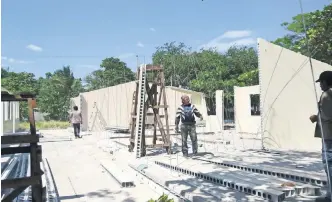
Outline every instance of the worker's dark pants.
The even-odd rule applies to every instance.
[[[332,180],[332,145],[332,140],[326,139],[325,140],[323,145],[322,143],[322,159],[325,171],[328,177],[329,177],[327,181],[328,181],[328,186],[327,195],[330,199],[331,195],[331,185],[329,184]],[[328,176],[328,172],[329,170],[329,174]],[[323,141],[322,142],[323,144]]]
[[[79,137],[80,135],[80,123],[73,123],[74,133],[75,137]]]
[[[192,144],[192,148],[193,154],[196,154],[197,152],[198,146],[197,142],[196,125],[194,124],[182,124],[181,127],[182,145],[182,152],[184,156],[188,155],[188,147],[187,142],[188,136],[189,134]]]

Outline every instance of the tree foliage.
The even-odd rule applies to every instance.
[[[38,88],[37,79],[36,81],[35,76],[33,73],[23,72],[15,73],[17,72],[11,72],[9,68],[5,69],[6,68],[2,68],[1,71],[1,86],[5,88],[12,93],[22,93],[26,92],[38,94]],[[28,116],[27,104],[25,103],[21,103],[20,106],[20,119],[26,119]]]
[[[326,63],[332,64],[332,4],[329,4],[322,9],[313,12],[305,13],[303,16],[306,26],[309,45],[309,49],[313,58]],[[291,22],[285,22],[281,25],[289,32],[286,36],[279,38],[274,41],[275,44],[282,46],[286,48],[303,54],[309,56],[307,44],[305,39],[306,31],[305,33],[302,17],[302,13],[294,17],[293,17]]]
[[[57,70],[53,73],[47,73],[47,78],[41,82],[40,91],[38,98],[38,105],[41,111],[48,114],[49,117],[54,120],[64,120],[67,118],[70,104],[70,97],[76,97],[83,89],[82,84],[80,79],[75,78],[71,69],[69,66],[66,66],[61,69]]]
[[[85,78],[86,86],[87,90],[94,90],[111,86],[135,80],[135,76],[131,69],[127,67],[126,63],[122,62],[120,59],[111,57],[112,58],[107,58],[103,60],[100,66],[100,69],[92,72],[92,73]]]

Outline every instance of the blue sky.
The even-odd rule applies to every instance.
[[[135,55],[139,55],[142,63],[144,55],[147,62],[151,60],[151,56],[156,47],[172,41],[182,42],[194,48],[216,46],[222,51],[234,43],[244,45],[255,45],[257,37],[272,40],[285,34],[285,30],[279,25],[285,21],[290,21],[292,17],[300,12],[299,0],[161,0],[56,0],[52,1],[46,0],[2,0],[1,18],[2,42],[1,46],[2,66],[9,66],[11,70],[32,72],[37,76],[43,76],[47,72],[51,72],[65,65],[70,65],[73,69],[75,76],[84,77],[94,70],[99,68],[102,59],[109,56],[119,57],[133,69],[136,65],[136,59]],[[304,11],[307,12],[323,8],[330,0],[303,0]]]

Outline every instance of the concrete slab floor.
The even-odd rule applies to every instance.
[[[137,183],[136,187],[130,188],[121,188],[119,185],[100,164],[100,159],[106,159],[113,160],[109,153],[105,153],[96,146],[97,139],[92,136],[87,136],[80,139],[73,139],[73,141],[68,141],[71,134],[66,131],[43,131],[44,137],[41,139],[43,152],[43,157],[48,159],[52,173],[53,173],[61,201],[91,201],[95,202],[112,201],[135,202],[147,201],[151,198],[157,198],[160,196],[145,185]]]
[[[105,132],[94,132],[82,139],[74,139],[71,142],[69,137],[75,136],[67,130],[43,131],[45,137],[41,139],[43,147],[43,157],[48,158],[58,189],[61,200],[70,201],[146,201],[152,198],[158,198],[160,195],[151,190],[147,185],[136,183],[138,187],[132,188],[121,188],[105,169],[100,166],[100,160],[106,160],[111,161],[124,169],[127,174],[134,175],[134,171],[130,169],[127,165],[133,159],[133,153],[128,152],[126,146],[129,142],[128,138],[109,139],[110,135]],[[198,149],[201,154],[211,158],[220,158],[248,162],[256,164],[273,165],[292,168],[302,164],[304,170],[323,172],[319,152],[310,152],[305,154],[297,151],[278,151],[278,153],[269,153],[257,152],[259,145],[259,140],[247,139],[242,139],[234,134],[230,132],[224,134],[210,135],[202,135],[198,137],[198,143],[203,145]],[[147,153],[150,157],[142,159],[147,164],[153,163],[153,159],[156,158],[167,154],[159,149],[150,149]],[[173,143],[177,143],[177,150],[181,153],[181,139],[177,138],[173,138]],[[226,145],[216,140],[228,140],[232,144]],[[199,140],[215,141],[218,144],[206,143]],[[313,199],[303,198],[294,201],[310,201]],[[189,152],[191,152],[191,143],[188,137]],[[152,138],[147,138],[147,142],[152,142]],[[110,150],[113,150],[113,155],[109,154]],[[114,142],[115,141],[122,143],[122,145]]]
[[[225,160],[244,162],[257,165],[267,165],[307,171],[316,172],[324,174],[324,171],[320,152],[302,151],[290,151],[274,150],[270,152],[264,152],[260,151],[260,145],[259,140],[247,139],[241,139],[239,136],[228,131],[223,134],[211,135],[198,135],[198,146],[199,144],[198,152],[202,155],[208,158],[217,159],[221,158]],[[102,136],[101,143],[102,141],[104,146],[108,144],[109,148],[117,150],[125,147],[122,145],[128,145],[129,141],[127,138],[113,139],[107,139],[107,136]],[[172,136],[171,139],[174,146],[172,151],[181,152],[181,136]],[[166,152],[154,151],[150,149],[147,153],[161,154]],[[191,142],[188,136],[188,142],[189,154],[191,151]],[[230,144],[223,144],[220,140],[230,141]],[[152,138],[146,138],[146,142],[150,143],[152,142]],[[96,135],[100,134],[96,131]],[[115,142],[121,143],[121,145]]]

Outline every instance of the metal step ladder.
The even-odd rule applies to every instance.
[[[141,151],[143,131],[145,115],[145,105],[146,85],[146,65],[142,65],[140,68],[139,78],[139,82],[138,101],[137,116],[136,120],[135,143],[135,148],[134,150],[136,158],[140,158],[142,155],[142,151]]]

